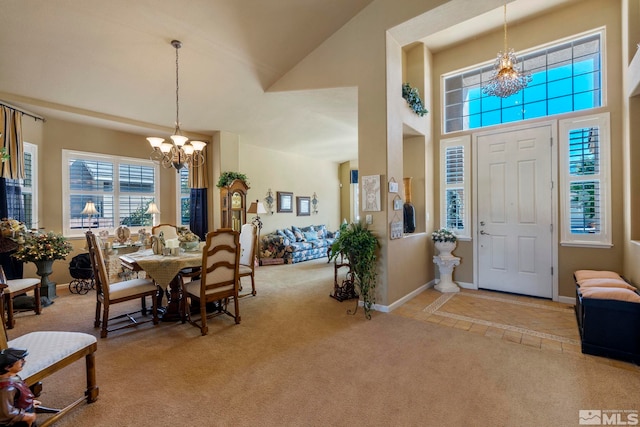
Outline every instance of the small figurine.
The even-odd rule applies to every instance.
[[[34,395],[26,384],[18,375],[22,368],[29,351],[22,349],[8,348],[0,351],[0,426],[14,426],[37,427],[35,409],[41,402],[34,399]]]

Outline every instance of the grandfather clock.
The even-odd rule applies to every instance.
[[[240,232],[241,228],[246,222],[246,209],[247,211],[246,200],[247,192],[249,188],[243,180],[236,179],[229,185],[220,189],[221,199],[221,218],[222,228],[230,228],[236,231]]]

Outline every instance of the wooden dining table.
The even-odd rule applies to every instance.
[[[119,257],[123,267],[136,272],[141,271],[145,271],[146,275],[151,278],[163,289],[163,293],[159,293],[159,306],[164,293],[167,298],[167,304],[161,316],[163,321],[174,321],[181,320],[180,307],[180,303],[182,295],[181,288],[181,280],[179,276],[180,271],[187,268],[193,268],[202,266],[202,253],[200,250],[194,251],[182,251],[176,255],[157,255],[153,253],[152,249],[147,249],[136,252],[123,255]]]

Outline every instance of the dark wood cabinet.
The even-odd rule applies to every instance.
[[[244,181],[236,179],[228,186],[221,188],[221,218],[222,228],[229,228],[239,232],[241,228],[246,222],[246,210],[247,212],[246,199],[247,193],[249,188]]]

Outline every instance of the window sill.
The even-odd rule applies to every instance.
[[[613,244],[609,243],[593,242],[577,242],[569,241],[567,242],[560,242],[561,247],[562,246],[569,247],[580,247],[591,248],[608,249],[613,247]]]

